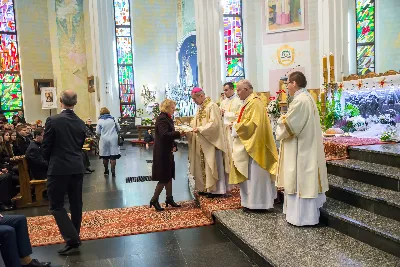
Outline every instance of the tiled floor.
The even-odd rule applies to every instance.
[[[57,245],[41,247],[35,247],[33,257],[52,262],[52,266],[80,266],[100,267],[105,266],[166,267],[171,266],[175,267],[186,266],[194,267],[201,266],[228,266],[242,267],[247,266],[255,266],[227,237],[214,226],[146,234],[89,241],[84,241],[79,254],[67,257],[58,256],[56,251],[64,245]],[[147,205],[152,195],[156,182],[126,183],[126,177],[133,176],[150,175],[149,165],[145,161],[152,158],[152,152],[143,148],[127,146],[121,153],[123,155],[117,163],[117,179],[105,178],[103,174],[103,167],[101,161],[95,158],[91,160],[92,167],[96,170],[93,174],[85,176],[84,181],[83,199],[85,211],[92,210],[117,208],[143,205]],[[173,184],[174,197],[176,201],[191,200],[187,182],[187,150],[183,147],[175,154],[176,168],[176,179]],[[13,211],[14,214],[24,214],[28,216],[48,215],[47,207],[40,207]],[[165,192],[161,194],[160,201],[165,201]]]

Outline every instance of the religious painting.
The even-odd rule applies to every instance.
[[[41,93],[41,88],[46,87],[53,87],[54,85],[53,79],[34,79],[34,83],[35,93],[36,95],[40,95]]]
[[[304,29],[304,10],[305,12],[304,4],[304,0],[266,0],[267,33],[273,33],[298,30]]]
[[[91,76],[87,78],[88,80],[88,92],[91,93],[95,92],[94,77],[95,76]]]

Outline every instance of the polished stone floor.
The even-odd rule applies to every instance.
[[[41,247],[35,247],[33,257],[52,262],[52,266],[119,266],[127,266],[171,267],[188,266],[192,267],[201,266],[233,266],[238,267],[255,266],[243,252],[237,247],[221,232],[214,226],[203,227],[130,236],[88,241],[83,242],[80,254],[67,257],[58,256],[56,251],[64,245],[56,245]],[[121,151],[122,157],[117,163],[117,175],[115,179],[104,177],[102,162],[96,158],[92,158],[91,163],[95,172],[89,175],[85,175],[83,192],[84,211],[147,205],[152,195],[156,182],[142,182],[126,183],[126,177],[150,175],[149,164],[145,161],[152,159],[152,152],[143,148],[127,146]],[[190,200],[191,198],[187,182],[187,151],[184,147],[175,154],[176,168],[176,179],[173,184],[174,197],[176,201]],[[48,215],[47,207],[16,210],[8,214],[23,214],[27,216],[35,216]],[[159,201],[165,201],[165,192],[162,193]]]

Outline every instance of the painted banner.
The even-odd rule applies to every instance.
[[[54,87],[42,87],[41,90],[41,99],[42,109],[57,109],[57,97],[56,88]]]

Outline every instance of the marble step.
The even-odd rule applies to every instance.
[[[383,144],[379,145],[358,146],[349,148],[349,158],[354,159],[374,163],[396,167],[400,167],[400,144]]]
[[[388,166],[380,164],[367,162],[353,159],[347,159],[341,160],[328,161],[327,164],[328,173],[345,178],[346,178],[369,184],[383,188],[388,189],[395,191],[400,191],[400,168],[396,167]]]
[[[286,222],[285,217],[281,210],[275,209],[265,213],[246,213],[241,210],[223,210],[214,212],[217,227],[223,232],[244,252],[259,266],[327,266],[331,267],[348,266],[362,266],[366,267],[373,266],[400,266],[400,258],[387,253],[348,236],[332,228],[326,226],[306,227],[296,227],[291,225]]]
[[[328,176],[329,186],[329,190],[326,194],[327,196],[373,213],[387,217],[395,220],[400,221],[400,192],[390,190],[375,186],[330,174]]]
[[[398,257],[400,257],[400,222],[378,215],[331,198],[327,198],[327,201],[321,209],[321,221],[331,227],[351,237]]]

